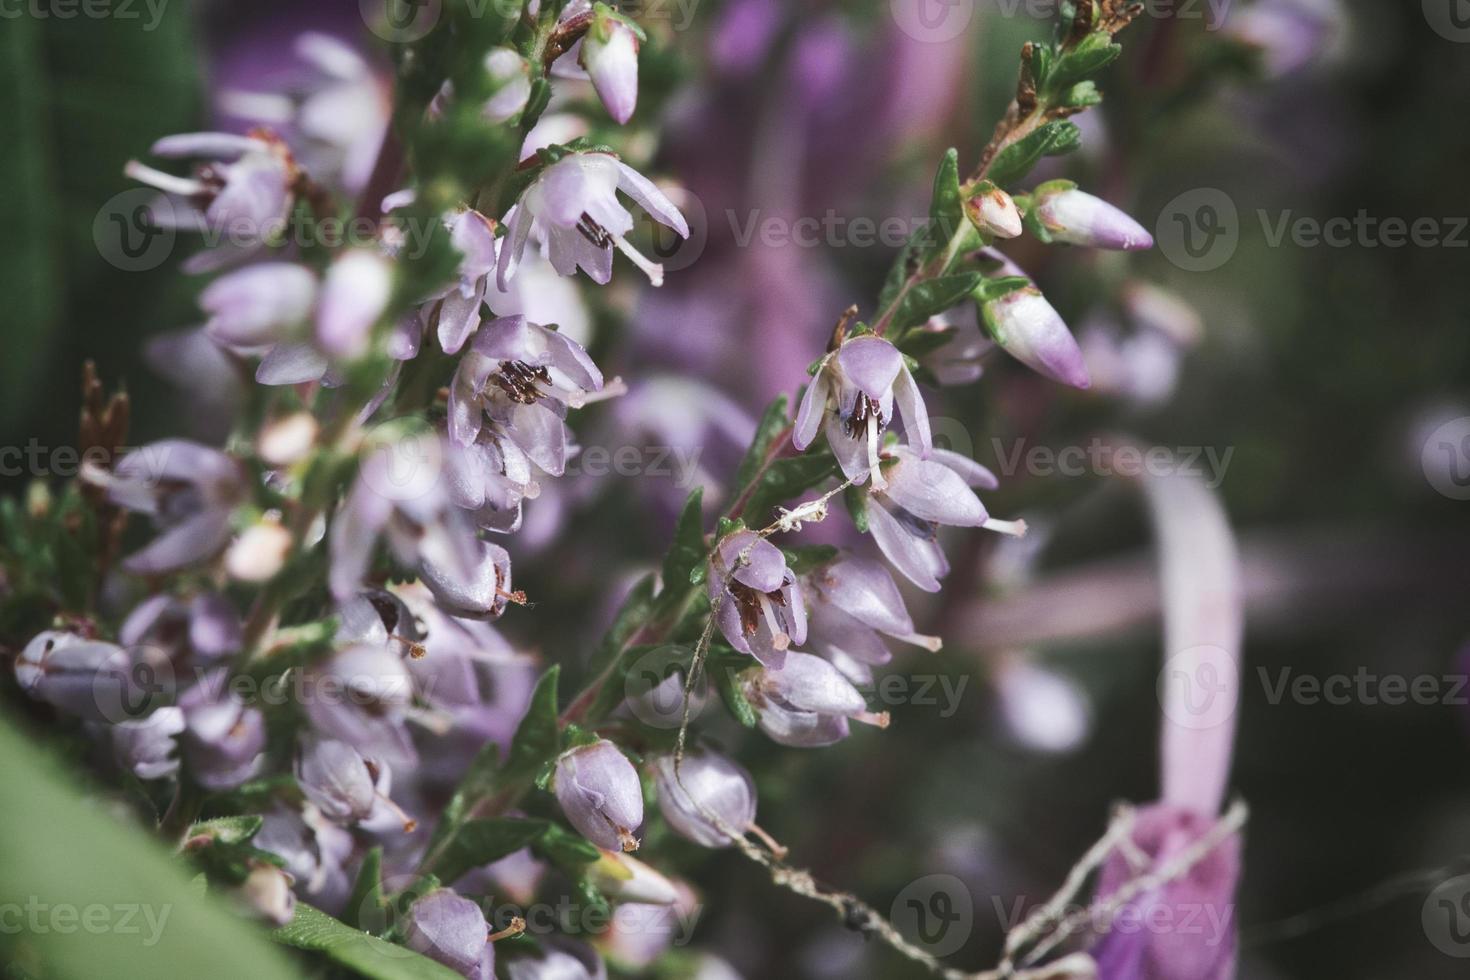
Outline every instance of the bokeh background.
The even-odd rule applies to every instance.
[[[1233,791],[1252,806],[1240,907],[1242,977],[1463,977],[1470,947],[1426,928],[1426,896],[1438,881],[1470,872],[1470,690],[1465,690],[1470,476],[1470,415],[1470,193],[1470,30],[1457,27],[1460,1],[1297,3],[1307,22],[1248,17],[1249,3],[1157,5],[1123,36],[1125,55],[1101,80],[1108,102],[1088,118],[1084,151],[1047,165],[1128,210],[1159,237],[1160,248],[1124,258],[1029,248],[1013,249],[1073,326],[1107,336],[1126,282],[1162,285],[1198,312],[1199,337],[1115,392],[1062,393],[1014,364],[992,361],[979,385],[945,392],[946,431],[990,466],[1019,445],[1059,448],[1117,436],[1228,459],[1217,484],[1241,545],[1248,609]],[[780,3],[769,34],[730,31],[732,5],[706,1],[674,9],[644,80],[676,91],[658,127],[660,171],[683,183],[705,217],[703,246],[669,254],[670,284],[656,295],[623,284],[595,313],[595,341],[641,400],[596,417],[608,445],[695,444],[704,477],[727,478],[750,418],[774,394],[793,389],[849,301],[869,311],[894,245],[856,241],[860,223],[923,215],[934,161],[951,144],[972,161],[1011,94],[1021,41],[1044,34],[1049,4],[984,0],[945,7],[966,29],[906,29],[888,3]],[[975,969],[995,961],[1009,903],[1045,896],[1104,827],[1112,802],[1155,798],[1160,642],[1149,525],[1136,493],[1098,474],[1053,475],[1020,469],[989,506],[1042,528],[1024,551],[979,535],[954,540],[955,572],[939,601],[913,607],[922,627],[947,638],[942,654],[901,656],[890,671],[910,681],[886,734],[864,731],[835,748],[802,753],[727,732],[761,782],[761,822],[822,878],[888,908],[936,872],[959,877],[974,913],[952,962]],[[217,93],[285,76],[293,32],[323,28],[375,50],[354,3],[170,2],[135,19],[9,15],[0,24],[0,251],[0,447],[42,447],[46,471],[5,458],[5,491],[68,475],[53,449],[74,443],[83,359],[133,394],[135,445],[167,434],[219,435],[217,416],[181,398],[146,355],[150,340],[193,323],[194,281],[172,260],[144,272],[119,268],[99,241],[126,162],[163,134],[223,124]],[[511,547],[536,609],[505,624],[518,641],[573,664],[592,646],[631,578],[661,553],[682,488],[670,476],[609,474],[572,480]],[[895,978],[909,968],[806,902],[775,890],[736,856],[668,845],[703,891],[698,938],[752,977]],[[1435,678],[1429,704],[1274,697],[1283,669],[1291,676]],[[813,245],[740,240],[748,221],[826,220]],[[1360,216],[1429,221],[1438,243],[1392,245]],[[1294,238],[1291,230],[1339,217],[1357,222],[1339,245]],[[692,417],[677,386],[692,376],[710,384]],[[1079,604],[1097,615],[1058,625]]]

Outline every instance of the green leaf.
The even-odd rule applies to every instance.
[[[936,243],[949,240],[967,221],[964,210],[958,170],[958,151],[950,147],[943,158],[936,175],[931,198],[929,225],[935,232]]]
[[[1011,184],[1025,176],[1043,156],[1064,154],[1075,150],[1080,144],[1080,131],[1074,123],[1062,120],[1047,123],[1025,137],[1008,146],[997,155],[990,165],[987,175],[995,184],[1003,186]]]
[[[250,840],[260,829],[263,824],[263,817],[255,814],[217,818],[193,824],[188,831],[186,837],[209,836],[218,844],[239,844]]]
[[[358,916],[360,912],[370,908],[379,909],[383,908],[382,867],[383,850],[381,846],[375,846],[368,851],[363,860],[347,903],[345,920],[347,924],[358,929],[363,925]]]
[[[665,557],[663,565],[663,582],[666,589],[677,588],[689,581],[692,571],[703,565],[707,552],[703,530],[702,506],[703,488],[698,486],[690,494],[676,524],[673,543]]]
[[[357,930],[298,900],[293,921],[273,932],[272,937],[281,944],[319,954],[369,980],[461,980],[459,974],[405,947],[396,945]],[[206,977],[219,974],[218,951],[204,950],[215,955],[215,967],[190,976]],[[250,973],[255,976],[255,964],[251,961]]]
[[[1022,288],[1032,285],[1030,280],[1022,276],[1008,276],[1003,277],[983,279],[972,292],[973,299],[982,305]]]
[[[775,519],[775,507],[800,495],[837,473],[835,461],[828,452],[809,452],[803,455],[776,460],[768,467],[745,505],[743,513],[750,515],[756,526],[763,526]]]
[[[761,418],[753,441],[738,467],[734,479],[735,487],[742,489],[749,485],[769,453],[774,442],[790,425],[788,417],[788,398],[784,395],[779,395],[767,406]]]
[[[466,821],[436,861],[434,869],[436,875],[446,882],[452,882],[466,872],[498,860],[531,844],[544,834],[548,826],[547,821],[521,818],[486,818]]]
[[[807,545],[782,550],[788,566],[795,575],[801,576],[830,561],[839,554],[839,549],[830,545]]]
[[[1094,31],[1057,60],[1047,80],[1054,92],[1097,72],[1115,60],[1121,54],[1122,46],[1113,42],[1110,34],[1106,31]]]
[[[713,659],[708,669],[727,708],[740,724],[748,728],[755,728],[758,722],[758,716],[754,707],[745,695],[739,684],[739,677],[744,669],[749,669],[749,657],[743,665],[733,660],[740,655],[731,650],[729,658]]]
[[[581,836],[555,823],[544,822],[542,832],[531,844],[533,852],[538,856],[573,874],[579,873],[585,865],[595,862],[602,856],[597,846]]]
[[[1088,108],[1101,104],[1103,98],[1095,83],[1089,80],[1078,82],[1065,91],[1057,100],[1060,105],[1073,108]]]
[[[869,530],[867,489],[863,486],[854,485],[847,488],[843,495],[845,504],[853,521],[854,526],[859,532],[866,534]]]
[[[117,817],[94,795],[85,795],[62,760],[0,719],[0,758],[6,759],[6,789],[0,793],[0,889],[9,902],[21,896],[43,908],[80,910],[83,915],[77,929],[28,931],[0,930],[0,961],[9,965],[36,964],[25,976],[154,980],[161,977],[209,977],[222,975],[222,964],[249,964],[249,975],[260,980],[295,980],[300,973],[268,940],[264,931],[242,920],[234,910],[213,895],[198,897],[193,871],[153,837]],[[114,928],[82,928],[88,908],[110,909]],[[126,929],[118,909],[131,909]]]
[[[879,296],[878,309],[885,310],[892,304],[899,294],[908,278],[919,270],[922,264],[924,254],[932,249],[936,237],[933,233],[930,225],[926,223],[915,231],[906,242],[891,266]]]
[[[948,310],[961,302],[984,276],[978,272],[967,272],[926,280],[916,284],[905,293],[894,313],[892,320],[892,329],[896,332],[926,323],[930,317]]]
[[[503,784],[513,784],[533,779],[536,773],[559,752],[561,744],[558,711],[558,695],[559,665],[553,665],[541,677],[532,693],[530,704],[512,740],[505,765],[498,777]]]

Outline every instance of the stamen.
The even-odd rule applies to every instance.
[[[375,795],[387,808],[401,819],[404,833],[413,833],[417,826],[417,821],[409,815],[387,795],[375,790]]]
[[[942,639],[936,636],[912,633],[910,634],[896,635],[895,639],[925,648],[931,652],[938,652],[942,647]]]
[[[872,489],[881,491],[887,487],[886,481],[882,475],[881,471],[878,451],[880,442],[879,423],[879,416],[875,412],[868,415],[867,424],[867,449]]]
[[[871,725],[880,729],[888,729],[890,722],[890,714],[886,711],[877,713],[865,712],[857,714],[851,716],[852,720],[866,724]]]
[[[487,941],[492,943],[501,940],[519,935],[525,931],[527,926],[526,920],[516,915],[505,929],[490,933],[487,937]]]
[[[186,197],[191,197],[208,189],[206,184],[196,179],[180,177],[161,171],[135,160],[131,160],[125,165],[124,174],[133,179],[163,191]]]
[[[788,848],[778,842],[767,832],[757,824],[753,823],[746,830],[753,835],[764,844],[774,857],[781,861],[788,855]]]
[[[1026,535],[1028,528],[1024,520],[1005,521],[991,518],[986,520],[981,526],[985,529],[1019,538]]]
[[[614,241],[618,249],[639,267],[648,278],[652,286],[659,287],[663,285],[663,265],[651,261],[640,253],[622,237],[618,237]]]
[[[768,595],[763,593],[758,593],[757,597],[763,617],[772,634],[772,646],[779,651],[785,651],[790,645],[790,638],[784,630],[780,618],[773,608]]]
[[[629,389],[620,376],[607,380],[599,391],[580,394],[581,403],[571,407],[580,407],[609,399],[626,395]]]

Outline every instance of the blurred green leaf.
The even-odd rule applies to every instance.
[[[488,818],[467,820],[445,849],[435,865],[435,873],[445,881],[452,882],[469,870],[494,862],[529,845],[544,834],[548,826],[547,821],[515,818]]]
[[[690,494],[675,527],[674,540],[663,562],[663,580],[665,589],[677,589],[689,581],[691,572],[702,564],[707,553],[703,531],[702,507],[703,487],[697,487]]]
[[[459,974],[413,951],[359,931],[304,903],[297,902],[294,920],[272,933],[277,942],[300,949],[318,953],[370,980],[460,980]],[[212,971],[188,975],[204,977],[218,974],[218,959]]]

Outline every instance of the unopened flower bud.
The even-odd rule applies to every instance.
[[[631,763],[611,741],[603,740],[567,751],[557,760],[553,780],[553,790],[568,821],[589,840],[606,850],[631,851],[639,847],[634,832],[643,820],[643,797],[638,775]]]
[[[621,902],[655,905],[674,905],[680,898],[675,884],[662,874],[643,862],[618,852],[604,851],[600,859],[589,867],[590,880],[605,897]]]
[[[326,275],[316,319],[316,336],[322,350],[333,357],[358,357],[366,351],[373,327],[386,309],[392,290],[392,267],[386,258],[364,249],[357,249],[348,252],[332,264]]]
[[[981,183],[964,203],[965,211],[973,225],[982,232],[997,238],[1014,238],[1022,234],[1023,224],[1020,212],[1011,196],[1003,190],[987,181]]]
[[[886,728],[888,715],[869,713],[863,695],[828,661],[810,654],[790,653],[782,670],[759,669],[748,672],[742,680],[743,691],[756,710],[760,728],[777,743],[797,747],[817,747],[834,743],[846,737],[850,719]]]
[[[84,639],[74,634],[58,631],[47,631],[38,635],[27,644],[15,664],[16,677],[21,689],[34,698],[45,701],[63,711],[87,720],[117,722],[140,716],[154,692],[148,684],[157,674],[153,660],[161,661],[155,666],[166,671],[162,653],[152,649],[138,650],[135,655],[114,644]]]
[[[340,823],[351,823],[364,819],[370,813],[377,798],[375,790],[376,772],[369,769],[369,764],[356,749],[346,743],[335,740],[309,737],[296,764],[296,779],[307,798],[318,807],[325,816]]]
[[[1034,198],[1035,215],[1054,240],[1077,245],[1116,250],[1144,250],[1152,247],[1154,243],[1151,235],[1129,215],[1099,198],[1078,189],[1068,181],[1059,181],[1038,188]]]
[[[1025,286],[985,303],[983,309],[984,323],[992,338],[1011,355],[1037,372],[1063,384],[1085,389],[1091,382],[1081,351],[1062,318],[1035,286]]]
[[[706,847],[726,847],[733,843],[732,837],[711,818],[712,813],[728,828],[742,833],[753,824],[756,816],[756,795],[753,780],[748,772],[728,757],[712,751],[696,750],[685,754],[676,779],[673,755],[660,757],[655,763],[659,808],[665,820],[675,832]]]
[[[273,864],[262,862],[252,869],[240,887],[239,894],[248,907],[276,926],[284,926],[293,919],[295,908],[295,897],[292,891],[292,877]]]
[[[408,911],[405,930],[405,944],[411,949],[428,957],[471,980],[492,980],[494,973],[494,949],[488,940],[489,928],[479,905],[447,888],[438,888],[415,901]]]
[[[237,581],[257,583],[267,581],[275,576],[284,565],[292,545],[291,533],[274,520],[264,520],[250,526],[236,538],[225,554],[225,568],[229,575]]]
[[[634,112],[638,91],[638,58],[639,40],[633,29],[617,15],[604,8],[598,11],[582,42],[581,60],[602,102],[614,120],[620,124],[626,123]]]
[[[508,120],[522,111],[526,105],[531,92],[530,67],[525,58],[510,47],[495,47],[485,55],[483,66],[495,87],[494,93],[482,106],[482,115],[488,122],[499,123]]]
[[[313,449],[319,430],[318,422],[311,413],[302,411],[294,413],[267,423],[256,440],[256,451],[262,460],[272,466],[288,466],[301,460]]]

